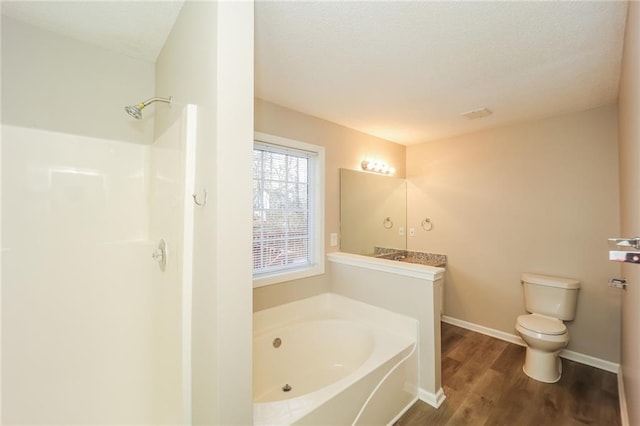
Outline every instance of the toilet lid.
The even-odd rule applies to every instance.
[[[531,331],[543,334],[556,335],[562,334],[566,332],[566,327],[562,321],[552,318],[536,314],[532,314],[528,315],[522,315],[518,317],[517,322],[519,325]]]

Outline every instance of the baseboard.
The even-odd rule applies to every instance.
[[[527,346],[519,336],[490,328],[462,320],[443,315],[440,320],[446,323],[464,328],[522,346]],[[600,369],[617,374],[619,371],[619,364],[569,350],[563,350],[559,355],[563,358]]]
[[[396,415],[387,425],[387,426],[391,426],[395,424],[415,403],[420,399],[417,396],[410,401],[401,411],[401,412]]]
[[[568,350],[563,350],[560,354],[561,357],[576,362],[594,367],[603,370],[617,374],[619,370],[619,364],[604,360],[594,357],[580,353]]]
[[[435,394],[427,391],[422,388],[418,388],[418,398],[422,401],[434,407],[434,408],[438,408],[445,401],[446,397],[442,388],[439,389]]]
[[[621,426],[630,426],[628,415],[628,413],[624,383],[623,375],[622,370],[622,366],[620,366],[617,373],[618,383],[618,394],[620,407],[621,421]]]
[[[497,330],[466,321],[443,315],[440,321],[453,325],[473,331],[493,337],[522,346],[526,346],[525,342],[519,336]]]

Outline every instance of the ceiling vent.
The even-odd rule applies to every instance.
[[[483,108],[480,108],[463,113],[461,114],[464,116],[468,119],[477,119],[482,118],[488,116],[492,114],[492,111],[491,111],[485,107],[481,107]]]

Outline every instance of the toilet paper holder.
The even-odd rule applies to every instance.
[[[609,280],[608,284],[609,286],[619,288],[625,290],[627,286],[625,278],[613,278]]]

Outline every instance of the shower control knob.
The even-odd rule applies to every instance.
[[[165,272],[167,261],[167,245],[165,240],[161,239],[156,250],[152,254],[152,258],[158,262],[161,271]]]

